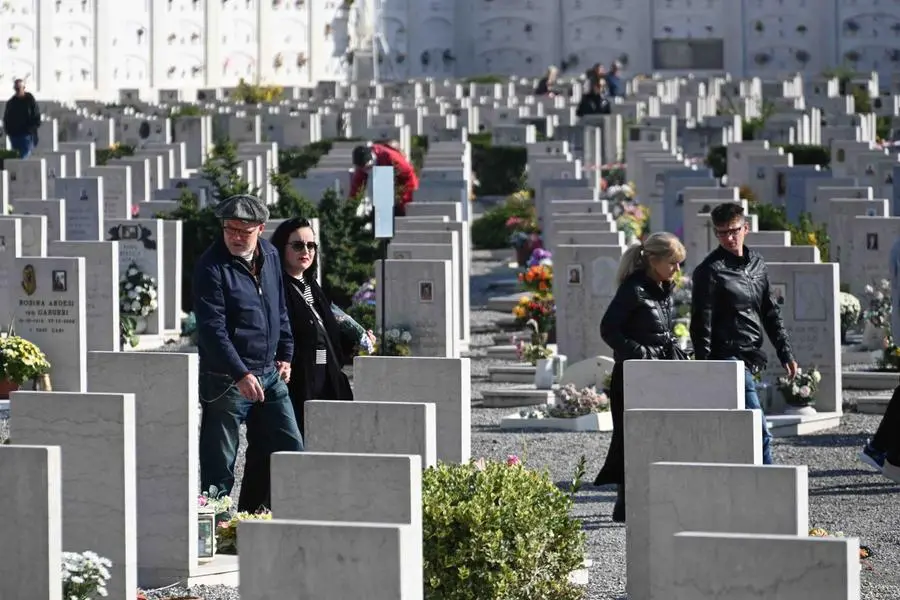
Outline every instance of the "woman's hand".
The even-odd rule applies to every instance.
[[[373,331],[371,330],[367,330],[366,334],[370,341],[373,347],[376,345],[377,339]]]

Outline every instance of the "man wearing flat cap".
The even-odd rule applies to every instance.
[[[200,257],[194,273],[194,306],[197,323],[199,359],[199,392],[202,408],[200,441],[201,483],[204,493],[214,486],[219,493],[230,494],[234,484],[234,470],[239,442],[239,425],[246,421],[248,446],[254,446],[265,459],[260,461],[258,473],[244,472],[238,510],[254,512],[269,505],[269,456],[274,451],[302,451],[303,445],[286,384],[290,377],[293,341],[285,304],[280,259],[277,250],[261,236],[270,212],[258,198],[248,195],[236,195],[221,201],[215,211],[223,226],[223,234]]]

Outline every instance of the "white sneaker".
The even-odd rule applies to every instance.
[[[891,462],[886,460],[883,468],[882,474],[889,479],[897,483],[900,483],[900,466],[892,464]]]

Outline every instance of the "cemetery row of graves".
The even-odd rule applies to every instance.
[[[609,431],[609,350],[584,315],[599,320],[615,291],[614,272],[627,245],[660,228],[678,232],[690,252],[686,272],[715,246],[707,224],[712,205],[739,202],[751,211],[749,241],[768,261],[805,376],[801,384],[776,379],[777,363],[762,377],[780,392],[780,404],[769,414],[775,430],[800,434],[807,414],[780,414],[795,409],[819,409],[827,427],[839,422],[850,348],[883,359],[878,368],[896,370],[883,256],[891,231],[882,217],[837,210],[861,199],[858,188],[868,176],[868,203],[890,160],[852,135],[825,148],[810,143],[777,149],[765,142],[731,141],[724,156],[718,148],[688,169],[681,153],[662,139],[676,120],[627,125],[616,115],[578,130],[579,136],[620,140],[625,161],[580,179],[570,142],[521,136],[517,125],[437,143],[416,142],[418,169],[448,172],[450,193],[426,179],[406,218],[397,218],[381,291],[379,253],[358,202],[333,191],[307,200],[302,175],[330,164],[326,177],[349,166],[353,141],[336,140],[273,155],[271,143],[220,142],[195,175],[133,202],[129,215],[87,180],[115,181],[111,169],[56,179],[53,194],[30,192],[34,183],[46,186],[48,156],[6,161],[11,215],[0,218],[3,240],[17,243],[5,263],[10,304],[26,307],[18,334],[3,339],[22,367],[15,383],[47,378],[32,391],[14,391],[10,401],[11,444],[0,453],[0,489],[26,490],[6,500],[15,519],[0,521],[0,539],[18,539],[24,557],[0,563],[0,586],[18,599],[60,584],[46,567],[66,562],[63,584],[67,594],[106,582],[111,597],[131,598],[133,590],[238,573],[249,598],[293,593],[300,587],[329,598],[335,589],[372,591],[379,598],[532,598],[566,600],[582,598],[587,534],[572,513],[587,468],[583,456],[563,486],[530,465],[526,452],[493,462],[472,455],[472,414],[470,246],[495,250],[519,265],[508,295],[491,298],[485,308],[505,316],[487,356],[508,357],[510,365],[488,367],[488,378],[519,385],[482,392],[482,407],[510,409],[498,428]],[[300,214],[318,219],[326,294],[376,331],[382,291],[386,291],[384,356],[356,357],[353,366],[355,402],[310,401],[306,405],[306,452],[278,455],[272,460],[272,510],[235,514],[232,502],[213,489],[198,492],[198,361],[193,352],[118,351],[87,346],[111,320],[104,303],[111,302],[135,320],[114,333],[141,339],[152,331],[137,318],[157,313],[155,329],[191,334],[190,290],[193,261],[221,229],[197,189],[213,200],[257,189],[272,205],[273,221]],[[850,599],[869,549],[810,525],[806,467],[761,467],[761,422],[744,407],[744,372],[735,361],[631,361],[626,368],[629,595],[666,598],[670,588],[714,584],[746,555],[764,557],[738,585],[818,591],[820,598]],[[172,148],[119,146],[99,152],[91,143],[70,142],[60,149],[95,170],[185,152],[184,141]],[[678,280],[676,336],[687,347],[692,285],[687,275]],[[477,220],[457,178],[481,195],[502,197]],[[163,266],[153,274],[138,265],[145,249]],[[45,228],[41,243],[23,234],[37,218]],[[28,202],[65,203],[51,218]],[[264,177],[244,177],[249,162],[268,165]],[[476,99],[488,107],[503,94]],[[98,554],[59,555],[62,548]]]

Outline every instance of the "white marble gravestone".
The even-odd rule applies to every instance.
[[[453,265],[451,261],[401,260],[387,260],[385,267],[386,282],[384,289],[386,307],[385,314],[385,329],[400,328],[408,330],[413,338],[409,344],[413,356],[424,357],[454,358],[460,356],[454,330],[454,304],[452,294],[452,273]],[[376,320],[380,332],[381,322],[380,304],[382,293],[376,294]],[[375,263],[376,279],[381,286],[381,260]]]
[[[60,178],[56,180],[56,195],[66,201],[66,240],[71,241],[103,241],[104,202],[103,185],[103,179],[96,177],[92,178]]]
[[[132,263],[144,274],[156,280],[158,309],[146,317],[147,327],[145,331],[149,334],[159,334],[165,331],[165,303],[166,299],[164,265],[164,251],[163,219],[130,219],[128,220],[107,220],[105,235],[106,241],[117,241],[119,249],[119,278],[125,277]]]
[[[16,200],[15,213],[9,216],[28,215],[44,215],[47,219],[47,238],[48,242],[64,240],[66,239],[65,221],[66,217],[65,200],[59,199],[55,200],[27,199]]]
[[[132,215],[132,186],[131,167],[127,165],[112,165],[108,166],[92,167],[83,170],[82,177],[98,177],[103,179],[104,219],[108,220],[117,219],[129,219]]]
[[[565,355],[572,364],[597,355],[610,355],[611,351],[600,336],[600,322],[618,287],[615,277],[625,247],[619,246],[579,246],[559,245],[554,248],[554,271],[562,275],[553,278],[553,293],[556,304],[556,335],[560,354]]]
[[[842,408],[842,381],[840,332],[839,281],[840,265],[833,263],[818,264],[788,263],[768,263],[769,281],[773,301],[778,304],[785,328],[788,333],[795,359],[801,369],[817,368],[821,373],[822,377],[816,398],[816,411],[841,414]],[[770,381],[785,374],[771,343],[767,340],[764,347],[768,357],[768,367],[764,374]]]
[[[62,460],[59,446],[0,445],[0,511],[4,516],[0,521],[0,539],[4,540],[5,553],[0,563],[0,597],[7,599],[62,600]]]
[[[0,327],[6,328],[12,323],[15,312],[11,291],[17,283],[17,274],[15,270],[15,260],[22,255],[21,233],[22,223],[20,219],[0,219]]]
[[[39,257],[46,256],[48,238],[47,227],[47,217],[40,215],[11,215],[7,216],[0,216],[0,222],[5,221],[19,221],[21,224],[20,232],[21,236],[19,240],[21,248],[20,256],[35,256]]]
[[[12,297],[16,308],[15,321],[16,333],[37,345],[47,357],[51,365],[50,376],[54,391],[87,392],[86,354],[86,320],[85,259],[81,257],[75,258],[53,257],[26,257],[16,259],[12,279],[14,283]]]
[[[135,413],[135,399],[133,394],[100,394],[16,391],[11,394],[10,419],[15,422],[15,434],[18,442],[28,445],[58,445],[61,449],[64,514],[63,525],[63,550],[69,552],[82,552],[89,549],[112,561],[107,589],[111,598],[134,598],[137,592],[137,545]]]
[[[87,339],[86,346],[88,351],[117,351],[121,350],[120,337],[119,285],[119,242],[102,242],[78,241],[74,242],[50,242],[47,252],[52,256],[85,257],[85,268],[86,296],[85,313],[87,320]]]

